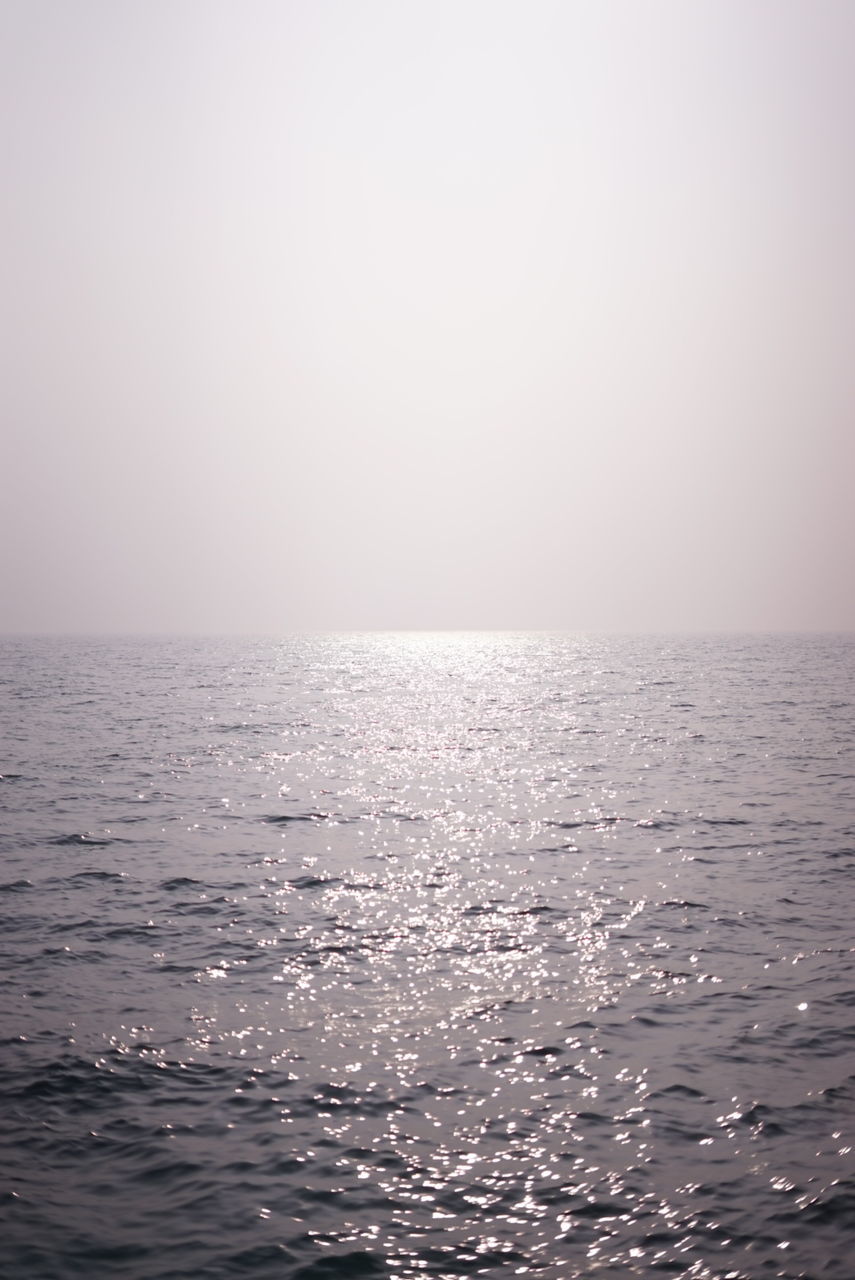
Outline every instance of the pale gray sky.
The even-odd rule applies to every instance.
[[[587,629],[854,628],[855,4],[840,0],[0,0],[3,462],[0,474],[0,631],[272,631],[333,627],[517,627]]]

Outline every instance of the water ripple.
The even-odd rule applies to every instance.
[[[851,638],[636,639],[474,634],[315,636],[278,641],[5,641],[0,644],[0,709],[9,728],[3,766],[3,1029],[0,1082],[3,1110],[0,1272],[33,1280],[80,1275],[138,1280],[239,1276],[296,1280],[343,1276],[434,1277],[535,1274],[547,1280],[659,1275],[698,1280],[848,1279],[855,1204],[852,1159],[855,1106],[855,957],[842,877],[854,862],[855,686]]]

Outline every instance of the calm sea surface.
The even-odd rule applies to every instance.
[[[282,640],[0,640],[0,1000],[0,1275],[16,1280],[379,1277],[797,1277],[851,1278],[855,1272],[855,645],[853,637],[613,638],[477,633],[307,636]]]

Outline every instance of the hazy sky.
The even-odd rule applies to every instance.
[[[0,468],[0,630],[274,632],[327,627],[515,627],[630,630],[855,627],[855,3],[845,0],[0,0],[3,447]]]

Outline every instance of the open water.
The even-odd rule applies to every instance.
[[[5,640],[0,643],[0,950],[0,1274],[13,1280],[398,1277],[774,1277],[852,1280],[855,1250],[855,673],[853,637],[613,638],[490,633],[315,635],[280,640]]]

